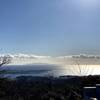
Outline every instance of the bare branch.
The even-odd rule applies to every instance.
[[[11,57],[7,56],[3,56],[5,57],[0,57],[0,67],[6,64],[12,63],[11,62]]]

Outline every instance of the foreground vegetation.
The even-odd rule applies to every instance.
[[[48,77],[40,77],[24,76],[20,76],[22,77],[18,77],[15,79],[0,78],[0,100],[82,100],[83,96],[83,87],[86,86],[95,86],[95,84],[100,83],[100,76],[91,76],[77,77],[72,77],[70,76],[69,78],[63,77],[58,78]]]

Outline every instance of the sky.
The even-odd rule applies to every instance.
[[[64,55],[79,54],[94,54],[99,55],[100,53],[100,1],[98,0],[0,0],[0,53],[29,53],[41,55],[45,55],[56,56],[61,55],[66,56]]]

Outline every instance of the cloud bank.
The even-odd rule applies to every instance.
[[[83,54],[77,55],[63,56],[51,57],[53,56],[42,56],[31,54],[24,54],[18,53],[20,54],[6,54],[6,55],[4,54],[0,54],[0,57],[8,56],[12,58],[12,60],[10,64],[14,64],[18,65],[25,64],[34,64],[38,63],[39,65],[39,63],[44,64],[49,64],[64,65],[70,65],[79,63],[80,64],[92,64],[90,65],[96,64],[100,64],[100,55],[89,55]]]

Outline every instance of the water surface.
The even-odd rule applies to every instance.
[[[22,76],[22,75],[27,76],[50,76],[50,75],[54,76],[69,75],[99,75],[100,73],[100,65],[78,65],[80,66],[76,65],[69,65],[63,66],[51,65],[43,64],[45,65],[41,64],[37,64],[33,65],[7,65],[3,67],[2,66],[2,70],[4,70],[3,75],[7,77],[11,77]]]

